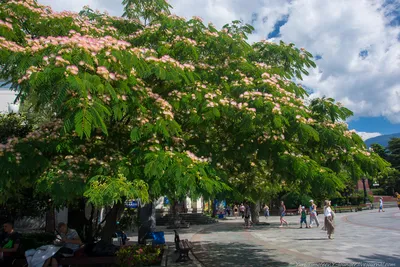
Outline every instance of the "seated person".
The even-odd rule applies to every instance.
[[[7,223],[4,223],[3,228],[4,232],[0,235],[0,254],[3,254],[3,260],[0,264],[2,266],[12,266],[12,263],[16,256],[20,243],[20,236],[15,230],[14,232],[14,227],[13,223],[9,222],[5,222]]]
[[[126,245],[126,242],[130,240],[131,239],[127,238],[127,236],[125,232],[121,230],[117,230],[116,233],[117,237],[120,237],[121,239],[122,245]]]
[[[51,258],[47,260],[43,266],[46,267],[51,265],[53,267],[57,267],[58,265],[57,259],[63,257],[63,254],[68,254],[72,255],[79,249],[82,244],[82,242],[76,230],[68,228],[66,224],[61,222],[58,226],[59,238],[60,239],[56,240],[56,245],[62,245],[62,249],[61,247],[56,254]]]

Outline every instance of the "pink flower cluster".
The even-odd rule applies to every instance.
[[[316,122],[315,120],[311,118],[307,118],[303,117],[300,115],[296,115],[296,120],[298,123],[302,123],[311,125],[315,123]]]
[[[193,46],[197,46],[197,42],[195,40],[182,36],[176,36],[172,43],[182,42],[186,44],[186,45]]]
[[[0,48],[6,50],[13,52],[20,52],[24,51],[24,48],[21,46],[20,46],[14,42],[6,40],[4,37],[0,36]]]
[[[201,158],[198,157],[193,153],[189,151],[185,151],[186,155],[194,162],[203,162],[203,163],[211,161],[211,158],[206,158],[202,156]]]
[[[103,14],[104,20],[102,25],[98,25],[96,21],[92,21],[88,18],[80,15],[77,13],[67,11],[59,12],[54,12],[50,7],[38,4],[37,1],[28,0],[24,1],[14,0],[9,2],[6,4],[11,4],[18,5],[22,6],[28,9],[32,12],[38,14],[42,19],[49,20],[58,20],[66,18],[72,18],[73,20],[72,24],[82,33],[95,32],[99,34],[111,33],[115,33],[116,29],[108,25],[111,17]],[[13,14],[18,18],[19,14]],[[25,19],[21,17],[20,19]]]
[[[271,68],[271,66],[266,64],[262,62],[261,63],[257,62],[254,63],[256,67],[260,69],[264,69],[267,70]]]
[[[11,23],[7,22],[4,21],[0,19],[0,26],[3,26],[11,30],[13,30],[13,27]]]
[[[72,66],[67,66],[66,68],[66,72],[73,75],[77,75],[79,71],[78,67],[74,65],[70,65]]]
[[[147,93],[149,97],[153,98],[163,111],[164,112],[162,112],[166,119],[174,119],[174,115],[172,111],[173,110],[171,105],[159,95],[155,93],[152,92],[151,88],[146,88]]]
[[[32,66],[28,68],[25,75],[23,76],[21,76],[23,77],[17,80],[18,84],[20,84],[25,80],[29,80],[29,79],[33,73],[41,71],[41,69],[35,66]]]
[[[212,32],[208,30],[205,30],[204,33],[209,36],[212,37],[219,37],[219,36],[218,32]]]
[[[195,67],[191,64],[187,64],[189,63],[182,64],[178,61],[172,58],[168,55],[165,55],[160,58],[154,57],[156,56],[150,56],[145,58],[146,61],[151,62],[165,63],[170,64],[174,67],[181,68],[179,69],[186,70],[194,71]]]
[[[88,52],[92,52],[97,53],[105,49],[125,50],[132,45],[127,42],[116,39],[110,36],[95,38],[88,36],[82,36],[78,33],[70,37],[63,36],[55,37],[50,36],[48,37],[41,37],[37,39],[28,39],[28,46],[25,51],[31,51],[35,52],[45,49],[51,45],[56,46],[71,47],[71,48],[75,47],[80,48]]]

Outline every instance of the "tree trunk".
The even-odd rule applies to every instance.
[[[86,204],[87,204],[86,200],[82,198],[82,199],[79,200],[78,206],[70,206],[68,209],[68,224],[70,228],[75,229],[78,233],[81,239],[85,242],[89,242],[93,241],[93,215],[94,209],[92,204],[91,208],[92,207],[91,211],[91,215],[90,219],[86,218]]]
[[[108,243],[112,243],[112,239],[116,231],[117,227],[117,220],[121,210],[123,210],[124,206],[124,202],[115,203],[108,215],[103,229],[102,228],[101,239],[102,241]]]
[[[151,202],[139,207],[139,212],[140,226],[138,236],[138,240],[139,244],[143,244],[145,243],[145,239],[148,233],[154,232],[156,229],[156,218],[155,205]]]
[[[251,219],[254,224],[258,224],[259,222],[260,206],[260,201],[256,201],[255,203],[250,203],[251,217]]]
[[[45,231],[50,233],[54,233],[55,229],[55,214],[54,209],[50,209],[50,210],[46,212],[46,217],[45,215],[46,222]]]
[[[217,204],[215,199],[212,203],[212,216],[213,218],[217,216],[217,208],[216,204]]]

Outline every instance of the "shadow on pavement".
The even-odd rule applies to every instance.
[[[268,254],[274,254],[273,250],[258,247],[242,243],[218,243],[202,242],[202,246],[199,242],[194,242],[195,247],[194,247],[193,251],[198,260],[202,263],[203,266],[211,267],[216,266],[243,266],[250,267],[273,266],[289,266],[289,263],[273,260]]]
[[[347,258],[355,262],[360,263],[358,262],[365,263],[372,263],[374,264],[370,266],[384,266],[388,267],[393,266],[400,266],[400,254],[395,256],[390,256],[379,254],[373,254],[368,256],[362,255],[357,258]]]
[[[210,234],[218,232],[234,232],[253,231],[264,230],[268,229],[285,230],[300,230],[300,228],[296,225],[298,224],[289,224],[289,226],[279,227],[281,225],[278,223],[270,223],[266,224],[254,225],[251,227],[247,229],[245,228],[243,223],[241,222],[230,222],[232,223],[221,225],[223,224],[216,224],[215,227],[208,227],[200,232],[203,234]],[[304,228],[304,231],[309,231],[308,229]]]
[[[295,239],[294,240],[304,241],[317,240],[328,240],[328,238],[326,237],[324,238],[309,238]]]

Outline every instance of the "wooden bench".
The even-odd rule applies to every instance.
[[[298,213],[298,209],[286,209],[286,215],[289,216],[299,215]]]
[[[174,230],[175,234],[175,240],[174,238],[176,248],[176,252],[179,252],[179,256],[176,262],[185,262],[188,260],[192,261],[191,260],[189,256],[189,250],[190,252],[193,248],[193,244],[189,241],[187,239],[183,240],[181,240],[179,235],[176,230]]]
[[[186,238],[185,240],[181,240],[179,243],[179,257],[176,262],[184,262],[188,260],[192,261],[191,260],[189,256],[189,250],[190,252],[193,248],[193,244],[189,241]]]
[[[337,213],[341,213],[343,211],[348,211],[353,212],[353,210],[357,210],[357,208],[356,207],[348,206],[336,206],[338,207],[334,207],[334,212]]]

